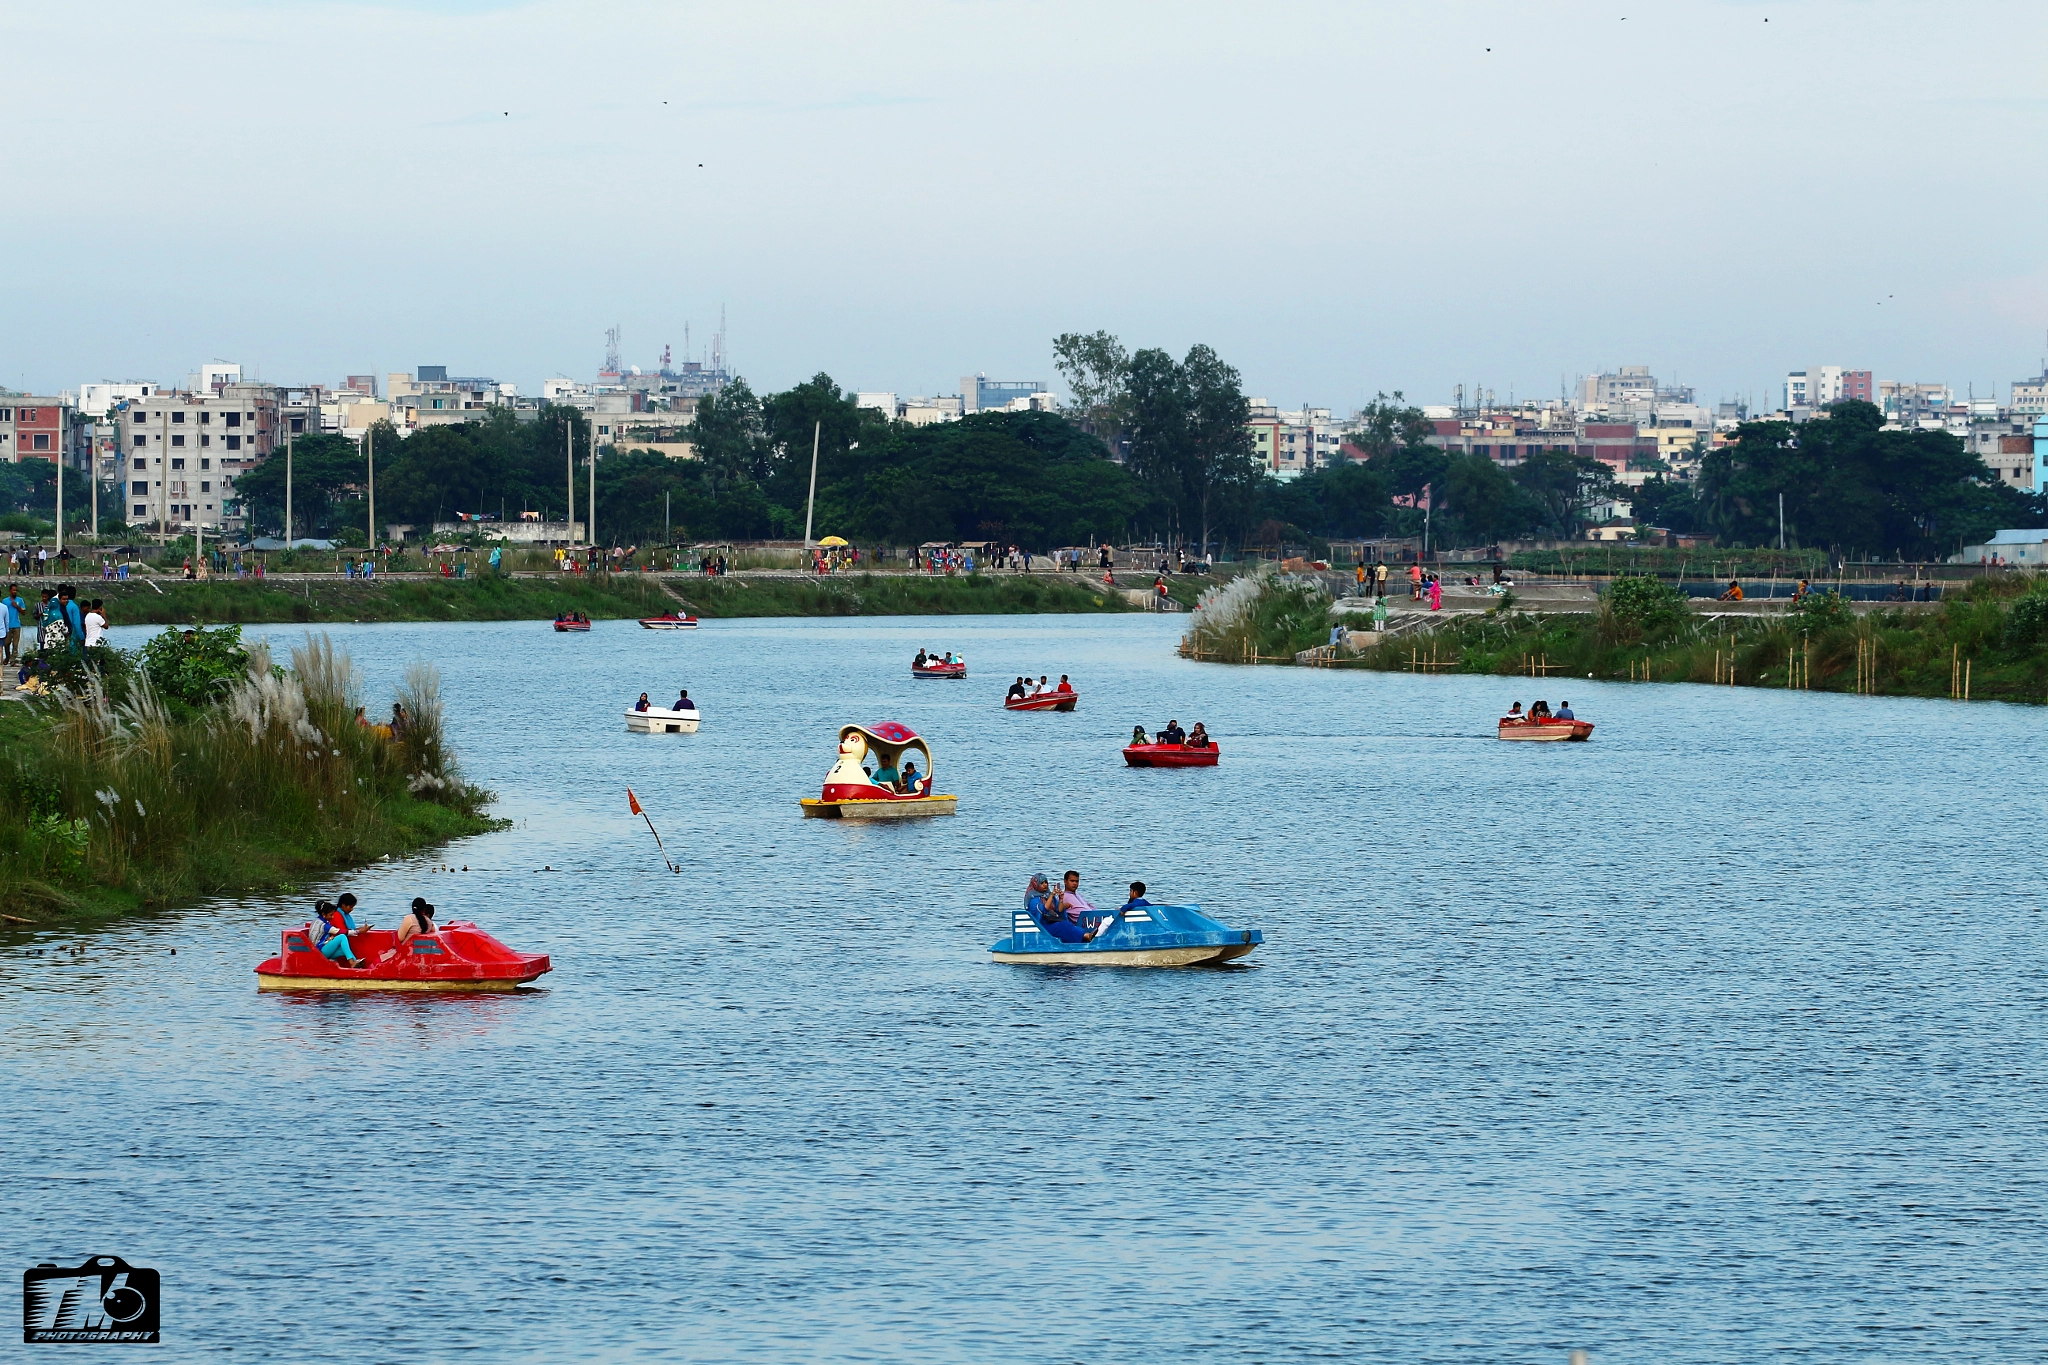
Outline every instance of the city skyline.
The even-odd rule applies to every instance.
[[[1984,392],[2038,371],[2048,343],[2048,264],[2034,232],[2042,192],[2020,171],[2047,109],[2026,69],[2048,16],[2003,4],[1949,6],[1937,25],[1903,4],[1729,3],[1629,14],[1628,7],[1461,5],[1419,13],[1306,6],[1252,20],[1217,7],[1099,13],[1072,6],[898,5],[880,13],[469,4],[115,7],[84,16],[15,12],[0,30],[26,61],[6,93],[15,175],[56,195],[50,212],[13,215],[4,229],[19,327],[0,351],[0,383],[43,394],[126,377],[171,384],[215,356],[273,382],[322,382],[437,363],[538,389],[546,377],[595,373],[610,325],[624,329],[624,361],[648,369],[689,323],[698,350],[726,310],[731,368],[765,391],[826,371],[847,388],[950,393],[963,371],[1055,383],[1050,342],[1059,331],[1109,329],[1133,347],[1211,344],[1275,404],[1355,405],[1383,388],[1441,404],[1458,384],[1542,399],[1582,375],[1636,362],[1713,400],[1768,401],[1788,369],[1822,361]]]

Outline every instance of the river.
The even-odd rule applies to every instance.
[[[495,999],[259,995],[250,970],[312,899],[219,902],[0,948],[0,1239],[22,1266],[112,1253],[163,1273],[165,1359],[340,1360],[1549,1361],[1584,1346],[1600,1361],[2037,1359],[2048,1347],[2048,1243],[2039,709],[1728,689],[1196,665],[1172,654],[1184,617],[719,620],[673,635],[613,622],[564,637],[539,624],[332,626],[380,702],[415,658],[442,668],[456,750],[512,828],[337,881],[387,925],[415,893],[555,962],[538,991]],[[988,962],[1030,871],[1076,868],[1099,904],[1133,878],[1267,938],[1241,968],[1194,972],[1029,969]],[[925,733],[958,817],[879,827],[800,819],[844,722],[886,719]],[[1223,748],[1217,770],[1128,771],[1116,753],[1133,724],[1205,721]],[[1500,745],[1492,717],[1540,695],[1599,724],[1589,745]],[[630,736],[619,714],[643,689],[662,705],[685,683],[706,711],[697,736]],[[1077,713],[1007,715],[1001,690],[1023,671],[1074,676]],[[965,652],[969,682],[912,682],[917,647]],[[624,794],[631,785],[687,868],[670,876]]]

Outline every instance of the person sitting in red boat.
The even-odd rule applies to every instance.
[[[1566,722],[1575,721],[1575,716],[1570,707],[1568,701],[1561,701],[1559,710],[1555,714],[1554,719]]]
[[[1056,692],[1064,694],[1071,694],[1074,690],[1069,680],[1068,675],[1062,675],[1060,681],[1055,690]]]
[[[1027,694],[1025,679],[1020,675],[1006,693],[1006,702],[1024,698]]]
[[[1526,723],[1527,718],[1524,714],[1522,704],[1518,701],[1513,703],[1508,714],[1501,721],[1505,724],[1521,724]]]
[[[1141,725],[1134,726],[1131,742],[1132,746],[1143,746],[1148,745],[1152,742]]]
[[[405,950],[406,944],[416,937],[433,934],[436,930],[433,920],[435,907],[420,897],[415,897],[411,905],[410,911],[400,923],[396,945],[380,956],[379,963],[387,962]]]
[[[1206,749],[1211,747],[1212,743],[1204,724],[1198,721],[1185,741],[1185,747],[1192,749]]]
[[[351,912],[358,900],[352,893],[344,893],[338,904],[321,900],[316,904],[315,915],[318,926],[315,930],[315,946],[324,956],[340,965],[359,970],[366,965],[354,951],[348,935],[372,928],[369,924],[356,925]]]
[[[1531,704],[1527,717],[1530,723],[1539,724],[1547,722],[1551,719],[1551,713],[1547,701],[1539,699]]]
[[[1177,719],[1170,719],[1168,725],[1158,733],[1156,743],[1164,745],[1183,745],[1186,737],[1185,733],[1179,725]]]

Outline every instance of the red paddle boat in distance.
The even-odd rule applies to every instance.
[[[1013,711],[1046,711],[1073,712],[1079,699],[1066,674],[1062,676],[1057,686],[1034,692],[1025,691],[1030,685],[1028,679],[1020,678],[1012,686],[1004,702],[1005,709]]]
[[[518,953],[470,921],[441,924],[432,933],[415,935],[400,949],[396,930],[369,928],[350,934],[350,943],[366,966],[360,969],[343,967],[317,950],[311,923],[283,930],[280,953],[255,967],[260,990],[315,990],[477,992],[509,992],[552,970],[548,955]]]
[[[921,651],[912,661],[911,671],[914,679],[966,679],[966,667],[964,659],[949,652],[943,657]]]
[[[577,611],[571,611],[566,613],[558,614],[553,623],[554,630],[558,632],[587,632],[592,628],[588,617]]]
[[[1163,740],[1157,735],[1147,740],[1141,726],[1134,731],[1132,742],[1122,750],[1127,763],[1131,767],[1192,767],[1217,766],[1220,750],[1203,726],[1198,724],[1195,730],[1181,741]]]

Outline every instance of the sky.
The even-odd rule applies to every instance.
[[[1211,345],[1271,402],[1350,410],[1382,389],[1443,403],[1457,384],[1544,398],[1578,375],[1638,362],[1716,399],[1776,400],[1786,369],[1830,363],[1986,393],[2041,370],[2048,343],[2046,4],[1824,0],[1228,4],[965,0],[894,3],[326,3],[34,4],[0,4],[0,165],[13,192],[0,223],[0,383],[38,394],[130,377],[176,384],[208,359],[240,361],[249,376],[296,384],[438,364],[519,384],[595,374],[615,324],[627,363],[653,369],[664,344],[701,353],[723,309],[732,366],[762,392],[826,372],[846,388],[949,394],[965,373],[1057,383],[1050,343],[1060,332],[1110,330],[1132,348]]]

